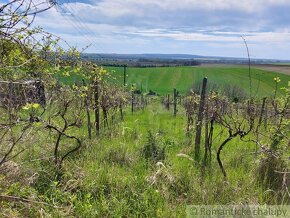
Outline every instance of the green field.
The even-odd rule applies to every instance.
[[[131,84],[136,84],[137,88],[141,90],[141,85],[144,92],[145,91],[153,90],[161,95],[172,92],[172,88],[177,88],[180,92],[184,94],[192,87],[194,83],[201,82],[203,77],[208,77],[210,83],[213,83],[222,86],[229,84],[238,86],[248,92],[249,92],[249,76],[247,67],[169,67],[147,68],[133,68],[127,67],[127,83],[130,87]],[[279,88],[286,86],[288,81],[290,80],[290,76],[283,74],[256,69],[252,69],[251,71],[253,95],[262,96],[268,96],[272,94],[275,86],[273,78],[279,76],[281,80],[278,87]],[[106,69],[113,71],[120,86],[123,82],[123,67],[110,67]]]

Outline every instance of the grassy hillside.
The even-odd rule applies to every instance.
[[[165,94],[171,92],[173,88],[177,88],[182,93],[187,92],[193,84],[197,82],[200,83],[203,77],[208,77],[209,81],[220,86],[228,85],[229,84],[238,86],[248,92],[249,90],[249,82],[248,69],[245,67],[161,67],[159,68],[127,68],[127,84],[129,85],[135,83],[140,90],[141,88],[145,91],[153,90],[160,94]],[[257,94],[258,97],[271,95],[275,84],[273,78],[279,76],[281,80],[279,88],[287,85],[287,81],[290,81],[290,76],[257,69],[252,69],[252,79],[253,95]],[[114,71],[119,84],[123,84],[123,68],[111,67],[106,69]]]
[[[279,158],[269,156],[252,141],[256,136],[256,132],[251,132],[248,136],[231,138],[222,150],[221,157],[227,176],[226,181],[216,159],[222,142],[229,139],[229,130],[215,120],[211,151],[212,158],[204,169],[202,164],[193,159],[195,153],[194,146],[197,120],[196,116],[188,134],[186,133],[188,118],[182,105],[177,106],[177,116],[173,117],[172,106],[169,112],[160,103],[160,96],[151,97],[150,104],[143,110],[136,111],[132,114],[129,107],[124,108],[125,119],[121,121],[119,110],[111,110],[108,123],[113,123],[105,128],[104,115],[101,110],[101,133],[97,137],[94,130],[92,139],[88,138],[86,108],[77,103],[83,102],[83,98],[78,98],[75,91],[67,98],[66,92],[57,89],[55,93],[56,97],[48,102],[52,108],[47,107],[45,114],[41,116],[60,129],[69,122],[74,123],[74,118],[80,116],[79,128],[69,128],[67,134],[81,138],[83,145],[79,152],[71,153],[63,163],[61,170],[55,165],[54,153],[59,131],[51,131],[45,122],[35,122],[22,140],[15,157],[0,173],[0,217],[35,217],[39,215],[49,217],[185,217],[186,205],[239,205],[287,204],[289,200],[288,192],[284,194],[280,172],[289,170],[289,149],[284,153],[288,144],[289,134],[286,117],[280,119],[270,118],[271,110],[267,112],[268,122],[254,128],[260,128],[260,140],[264,143],[266,148],[273,145],[279,148],[274,154],[284,154]],[[165,93],[172,88],[166,88],[166,84],[191,83],[173,76],[176,69],[180,77],[189,74],[191,70],[195,70],[200,79],[204,76],[215,78],[220,84],[224,82],[244,85],[246,90],[247,76],[241,77],[247,70],[241,69],[231,73],[233,68],[225,68],[213,71],[214,68],[154,68],[142,69],[138,68],[134,74],[128,69],[129,79],[139,78],[140,74],[152,76],[150,84],[154,85]],[[273,77],[277,75],[261,72],[261,87],[270,92],[274,85]],[[74,139],[62,136],[59,153],[62,155],[75,145]],[[225,119],[237,113],[238,119],[229,120],[231,126],[244,122],[242,129],[247,125],[247,121],[242,121],[244,111],[227,115],[219,114]],[[75,99],[65,116],[61,114],[67,101]],[[70,83],[81,78],[74,75],[74,77],[59,77],[65,82]],[[205,128],[203,127],[201,139],[202,157],[205,138]],[[276,120],[284,120],[283,124],[278,127],[282,130],[276,133]],[[33,110],[20,112],[30,119]],[[91,105],[91,125],[94,121],[93,106]],[[119,75],[118,80],[121,86],[121,71],[114,73]],[[271,174],[275,169],[279,173]],[[20,122],[26,119],[16,119]],[[282,80],[287,78],[280,75]],[[20,128],[19,123],[15,128]],[[214,75],[214,72],[222,76]]]
[[[53,217],[65,217],[68,213],[73,217],[185,217],[185,206],[192,204],[236,204],[245,203],[254,204],[264,204],[267,200],[261,186],[254,179],[257,161],[254,157],[255,146],[251,143],[244,143],[237,138],[231,141],[223,151],[223,159],[230,183],[225,182],[216,160],[217,148],[227,136],[226,132],[219,134],[220,128],[216,124],[214,137],[212,165],[211,170],[207,169],[205,177],[202,181],[200,167],[191,158],[193,154],[192,137],[185,137],[185,126],[186,120],[183,109],[178,107],[179,113],[175,119],[170,111],[166,111],[158,102],[153,104],[143,111],[139,111],[133,115],[126,113],[126,120],[113,129],[109,130],[110,134],[98,140],[86,141],[86,147],[78,155],[74,155],[65,162],[64,171],[61,183],[55,180],[53,167],[46,161],[41,159],[26,164],[21,168],[29,174],[21,178],[20,182],[9,184],[0,177],[0,189],[7,186],[7,195],[18,196],[34,199],[36,195],[39,201],[44,201],[51,205],[56,205],[61,207],[54,207],[40,204],[36,204],[30,209],[23,208],[21,204],[14,211],[9,209],[9,205],[3,205],[3,213],[21,216],[17,211],[23,211],[25,217],[29,217],[33,214],[37,214],[41,209]],[[164,149],[164,159],[161,164],[153,161],[146,161],[142,149],[153,141],[159,148]],[[49,135],[41,134],[38,139],[45,145],[44,149],[47,154],[51,154],[49,143]],[[33,172],[39,172],[31,186],[25,185]],[[14,174],[20,173],[15,170],[10,173],[17,180]],[[86,134],[86,128],[84,127],[81,134]]]

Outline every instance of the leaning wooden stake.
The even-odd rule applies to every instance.
[[[208,138],[208,144],[209,160],[210,165],[211,163],[212,156],[211,147],[212,149],[213,136],[214,126],[213,128],[214,123],[214,119],[216,118],[212,117],[210,121],[209,135]]]
[[[205,98],[206,94],[207,78],[204,78],[203,81],[201,95],[200,103],[199,108],[198,117],[196,125],[196,129],[195,146],[195,159],[198,160],[199,160],[200,156],[200,146],[201,138],[202,124],[204,113]]]
[[[257,128],[260,127],[261,123],[262,125],[262,120],[265,113],[266,99],[266,97],[264,97],[262,101],[262,106],[259,119],[258,126]]]
[[[268,109],[267,105],[265,105],[264,112],[264,129],[267,130],[268,122],[267,123],[268,115],[268,111],[267,107]]]

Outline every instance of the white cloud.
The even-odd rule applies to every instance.
[[[77,45],[81,48],[91,43],[96,46],[89,48],[89,52],[114,52],[129,53],[158,52],[189,53],[189,45],[195,46],[191,53],[204,51],[206,55],[216,48],[221,48],[226,44],[228,48],[220,50],[220,55],[227,54],[235,54],[234,49],[242,44],[241,35],[245,35],[248,42],[255,49],[257,54],[263,54],[264,47],[271,45],[272,50],[277,48],[276,55],[281,49],[281,56],[287,56],[286,48],[290,48],[290,16],[285,13],[273,12],[270,16],[268,11],[275,7],[290,8],[290,1],[282,0],[246,0],[242,1],[230,0],[178,0],[145,0],[141,1],[131,0],[103,0],[98,2],[86,3],[65,3],[61,11],[51,10],[38,16],[35,23],[60,36],[73,45]],[[217,50],[211,55],[217,55]]]
[[[118,26],[116,25],[81,22],[70,16],[64,16],[55,10],[51,10],[44,16],[37,17],[35,24],[44,26],[47,29],[55,30],[60,32],[63,34],[85,35],[84,40],[93,41],[109,36],[117,38],[120,37],[149,38],[168,38],[181,41],[193,41],[216,42],[236,42],[240,40],[240,35],[246,36],[250,43],[259,42],[275,42],[286,43],[290,41],[290,31],[286,27],[278,32],[257,32],[253,31],[249,32],[233,31],[215,31],[203,30],[192,32],[190,30],[182,31],[174,31],[166,29],[151,29],[140,27],[139,28],[130,26]]]
[[[70,3],[73,5],[82,5],[82,7],[91,7],[91,9],[96,10],[105,14],[112,16],[120,16],[126,14],[136,13],[137,14],[142,11],[146,10],[146,8],[159,8],[163,10],[171,11],[188,9],[217,10],[233,10],[253,12],[257,12],[264,9],[268,7],[286,5],[290,5],[290,2],[287,0],[245,0],[241,1],[235,0],[180,0],[145,0],[141,1],[131,0],[108,0],[104,1],[97,2],[93,5],[90,5],[82,3]],[[150,14],[150,11],[145,12]]]
[[[290,15],[288,11],[282,11],[281,16],[277,15],[277,11],[270,10],[282,10],[285,8],[290,10],[290,1],[282,0],[245,0],[241,1],[233,0],[178,0],[145,0],[141,1],[131,0],[103,0],[98,2],[92,1],[91,5],[88,3],[72,2],[61,5],[61,10],[67,13],[67,17],[71,13],[82,20],[92,23],[116,25],[117,26],[129,26],[155,28],[165,28],[188,27],[197,29],[208,28],[214,29],[218,27],[238,30],[257,31],[261,29],[271,31],[276,28],[280,28],[284,26],[289,26]]]
[[[243,36],[251,43],[290,43],[290,32],[276,33],[278,32],[223,32],[219,31],[207,32],[191,32],[171,31],[156,29],[146,30],[128,33],[139,37],[160,38],[168,38],[181,41],[189,41],[212,42],[237,42],[241,41],[241,36]]]

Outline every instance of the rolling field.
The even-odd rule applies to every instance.
[[[144,92],[145,91],[153,90],[161,95],[172,92],[172,88],[177,88],[180,92],[184,94],[191,88],[194,83],[198,82],[200,83],[203,77],[208,77],[209,82],[222,86],[229,84],[238,86],[248,92],[249,92],[249,79],[247,67],[224,67],[215,66],[213,67],[170,67],[148,68],[127,68],[127,83],[130,87],[131,84],[136,84],[137,88],[141,90],[141,85]],[[261,69],[252,69],[251,71],[253,95],[259,97],[271,95],[275,86],[274,77],[280,77],[281,81],[278,85],[278,92],[280,92],[280,88],[286,86],[290,79],[289,75],[266,71]],[[123,67],[107,67],[108,71],[113,71],[113,73],[117,79],[117,83],[123,84]]]
[[[130,87],[133,83],[138,87],[136,88],[147,92],[151,90],[161,95],[167,94],[172,92],[173,88],[176,88],[182,94],[187,93],[195,83],[200,83],[204,77],[208,78],[209,83],[215,84],[221,87],[229,85],[239,87],[249,94],[249,79],[248,68],[244,66],[216,65],[210,66],[206,66],[190,67],[167,67],[145,68],[139,68],[127,67],[127,73],[126,84]],[[279,77],[281,81],[278,85],[278,91],[277,89],[278,96],[284,92],[279,89],[286,86],[287,86],[290,76],[284,73],[273,72],[267,68],[263,69],[251,68],[252,92],[253,97],[258,97],[271,96],[275,87],[274,77]],[[123,85],[123,67],[105,67],[116,79],[115,83],[119,85]],[[66,84],[72,84],[77,81],[81,82],[81,75],[70,73],[72,74],[68,77],[59,74],[57,77],[60,81]]]

